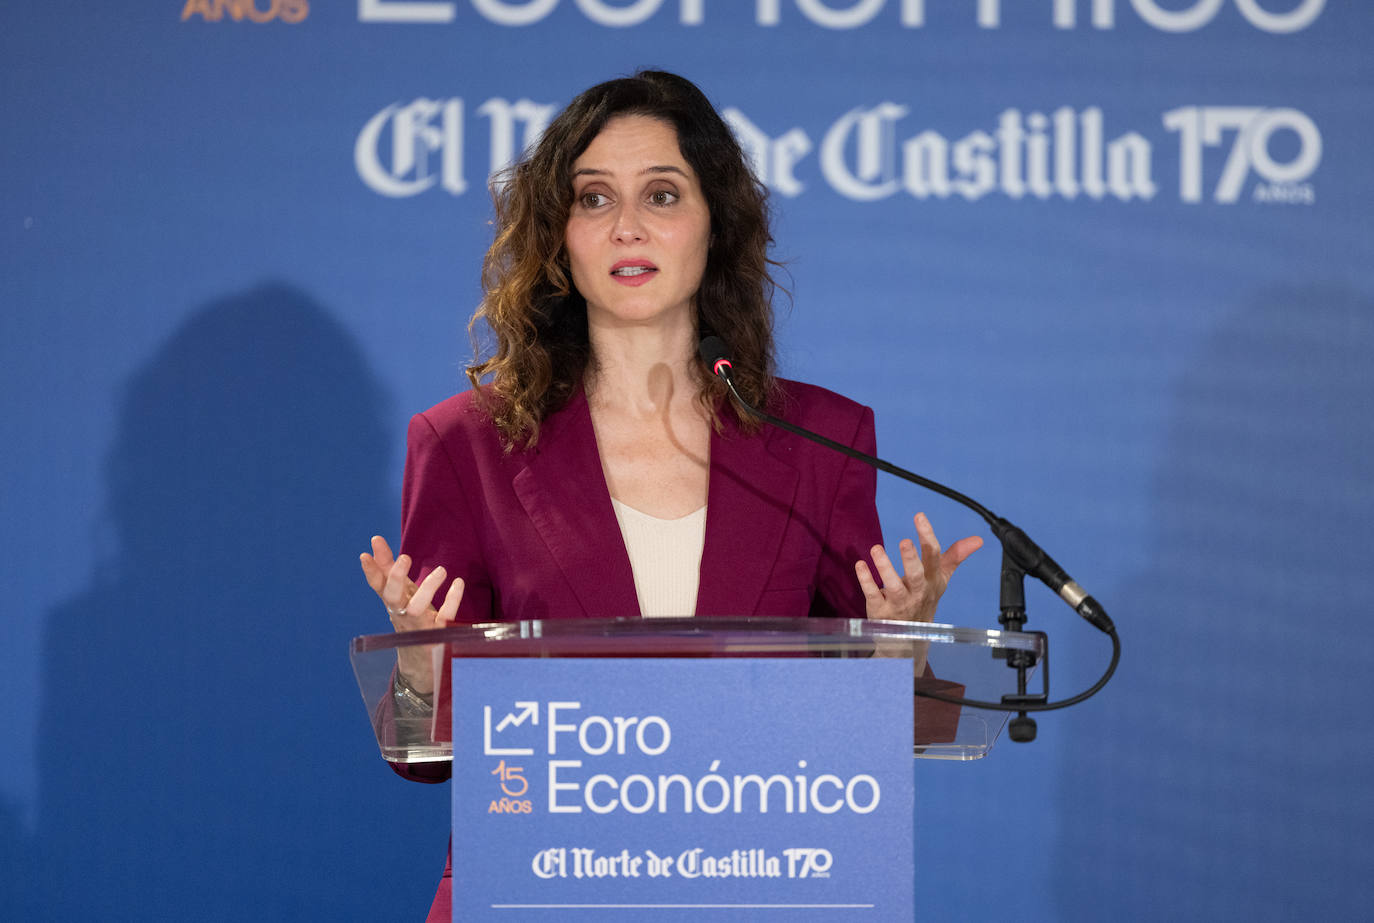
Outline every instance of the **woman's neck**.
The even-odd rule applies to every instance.
[[[590,415],[609,495],[638,511],[663,519],[676,519],[702,507],[706,502],[709,478],[710,424],[697,396],[701,385],[694,369],[695,329],[663,332],[663,328],[620,328],[610,332],[591,328],[593,362],[585,380]]]
[[[589,331],[593,359],[586,378],[587,397],[593,405],[632,414],[657,415],[692,404],[700,388],[693,362],[696,350],[695,330],[685,326],[668,327],[618,327],[610,329],[593,328]]]

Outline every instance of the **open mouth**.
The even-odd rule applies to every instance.
[[[658,267],[646,260],[624,260],[613,265],[610,271],[611,277],[623,285],[636,286],[645,284],[653,278],[658,272]]]

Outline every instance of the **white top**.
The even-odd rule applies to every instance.
[[[700,564],[704,543],[706,512],[705,506],[678,519],[666,520],[647,515],[612,498],[612,503],[628,553],[642,617],[681,617],[694,615],[700,575]]]

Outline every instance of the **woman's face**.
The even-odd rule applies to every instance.
[[[646,326],[694,323],[693,302],[704,273],[710,239],[710,213],[697,177],[680,152],[675,129],[667,123],[645,116],[621,116],[610,120],[573,165],[573,201],[565,231],[565,244],[570,260],[573,283],[586,301],[591,326]]]

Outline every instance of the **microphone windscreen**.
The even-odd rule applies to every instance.
[[[699,354],[703,361],[715,371],[717,363],[722,360],[729,364],[729,350],[723,340],[715,335],[711,335],[701,339],[699,346]]]

